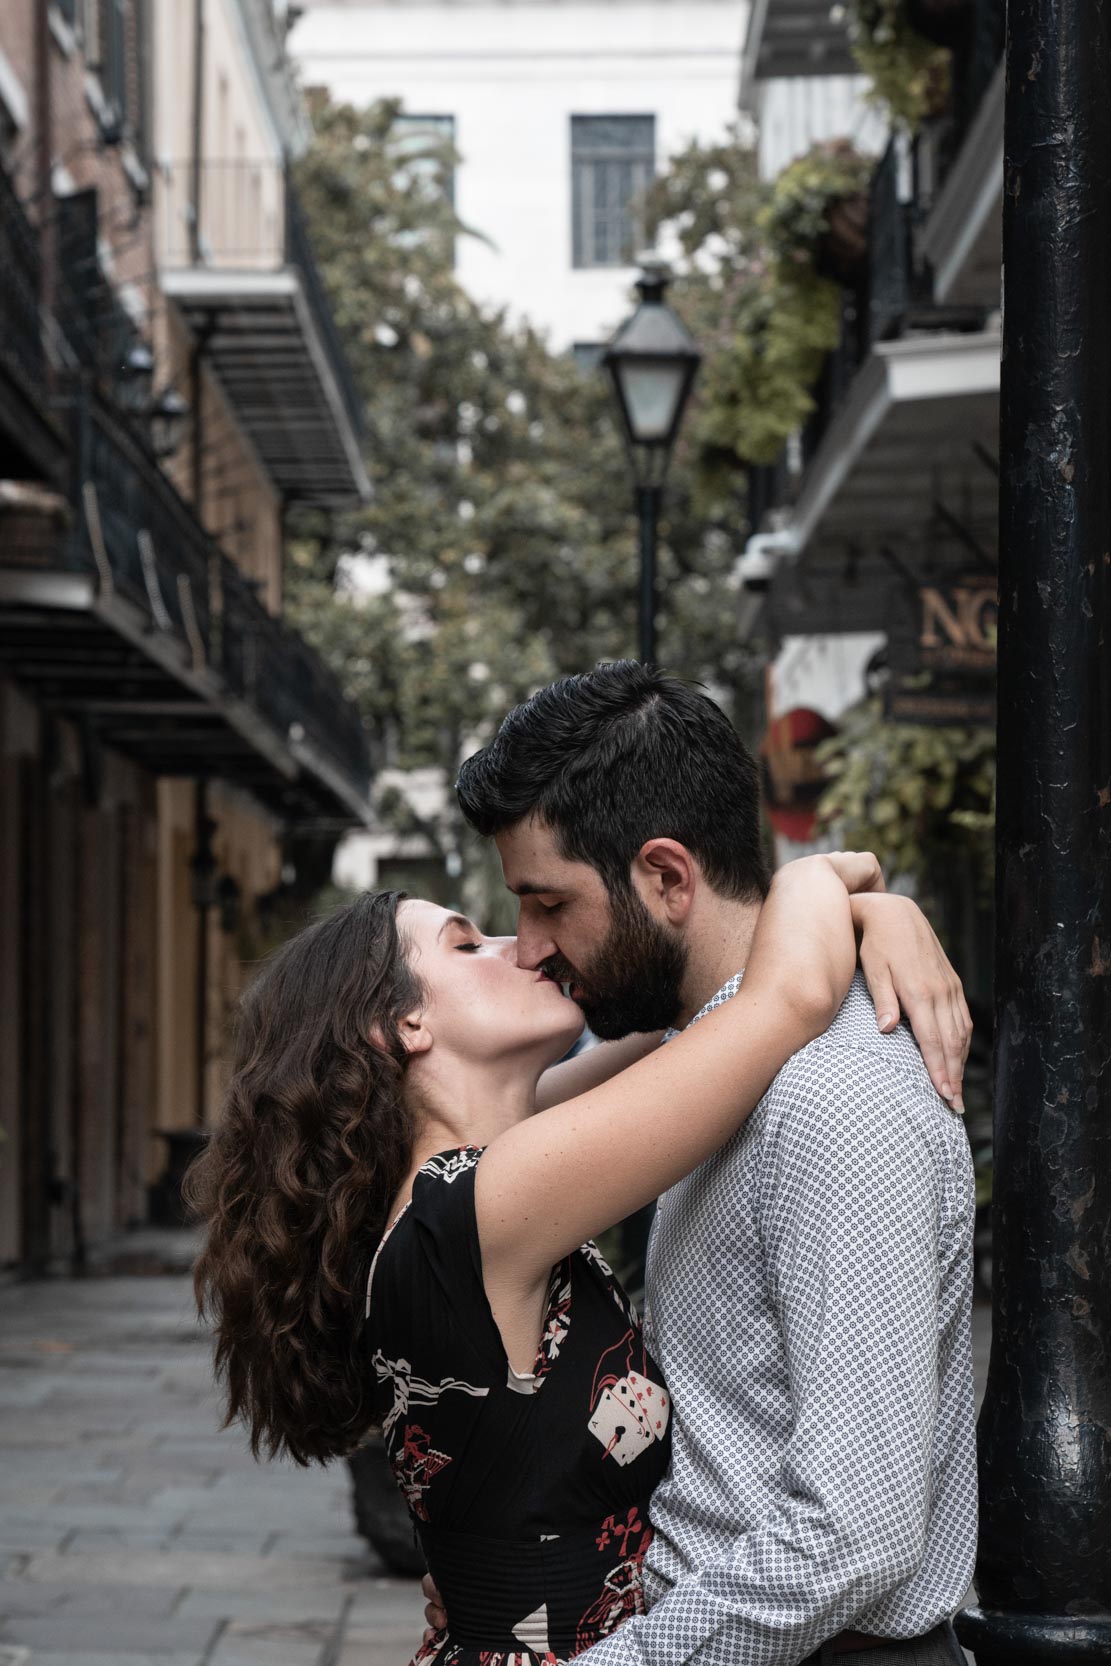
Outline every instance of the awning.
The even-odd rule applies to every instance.
[[[846,23],[829,0],[752,0],[742,55],[739,103],[742,109],[751,109],[757,82],[780,78],[859,74],[859,70],[852,55]]]
[[[918,538],[929,524],[948,514],[970,529],[995,527],[999,488],[994,466],[997,458],[1000,338],[997,329],[971,334],[934,333],[878,344],[859,372],[844,403],[807,468],[800,495],[784,530],[796,554],[860,547],[911,534]]]

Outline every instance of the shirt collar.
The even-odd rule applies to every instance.
[[[684,1028],[696,1023],[708,1013],[732,998],[738,991],[744,975],[743,968],[728,979],[718,992],[692,1017]],[[670,1028],[663,1037],[664,1044],[672,1039],[682,1031],[677,1028]]]

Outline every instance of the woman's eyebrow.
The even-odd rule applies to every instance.
[[[451,914],[444,921],[437,935],[438,941],[447,929],[454,925],[473,932],[477,935],[481,935],[477,927],[468,917],[457,914]]]

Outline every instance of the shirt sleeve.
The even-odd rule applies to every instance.
[[[881,1082],[848,1050],[826,1049],[819,1072],[799,1058],[780,1075],[769,1096],[757,1205],[770,1297],[781,1329],[795,1421],[782,1461],[775,1502],[767,1517],[737,1536],[720,1562],[684,1573],[649,1611],[585,1654],[591,1666],[794,1666],[918,1569],[924,1554],[931,1486],[932,1442],[938,1399],[937,1341],[939,1180],[924,1134],[886,1071]],[[723,1429],[717,1462],[743,1461]]]

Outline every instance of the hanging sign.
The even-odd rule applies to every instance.
[[[974,727],[994,725],[998,600],[994,576],[977,575],[922,584],[916,592],[913,616],[895,621],[889,635],[891,678],[885,693],[885,709],[890,721]],[[927,686],[907,684],[922,673],[930,673]]]

